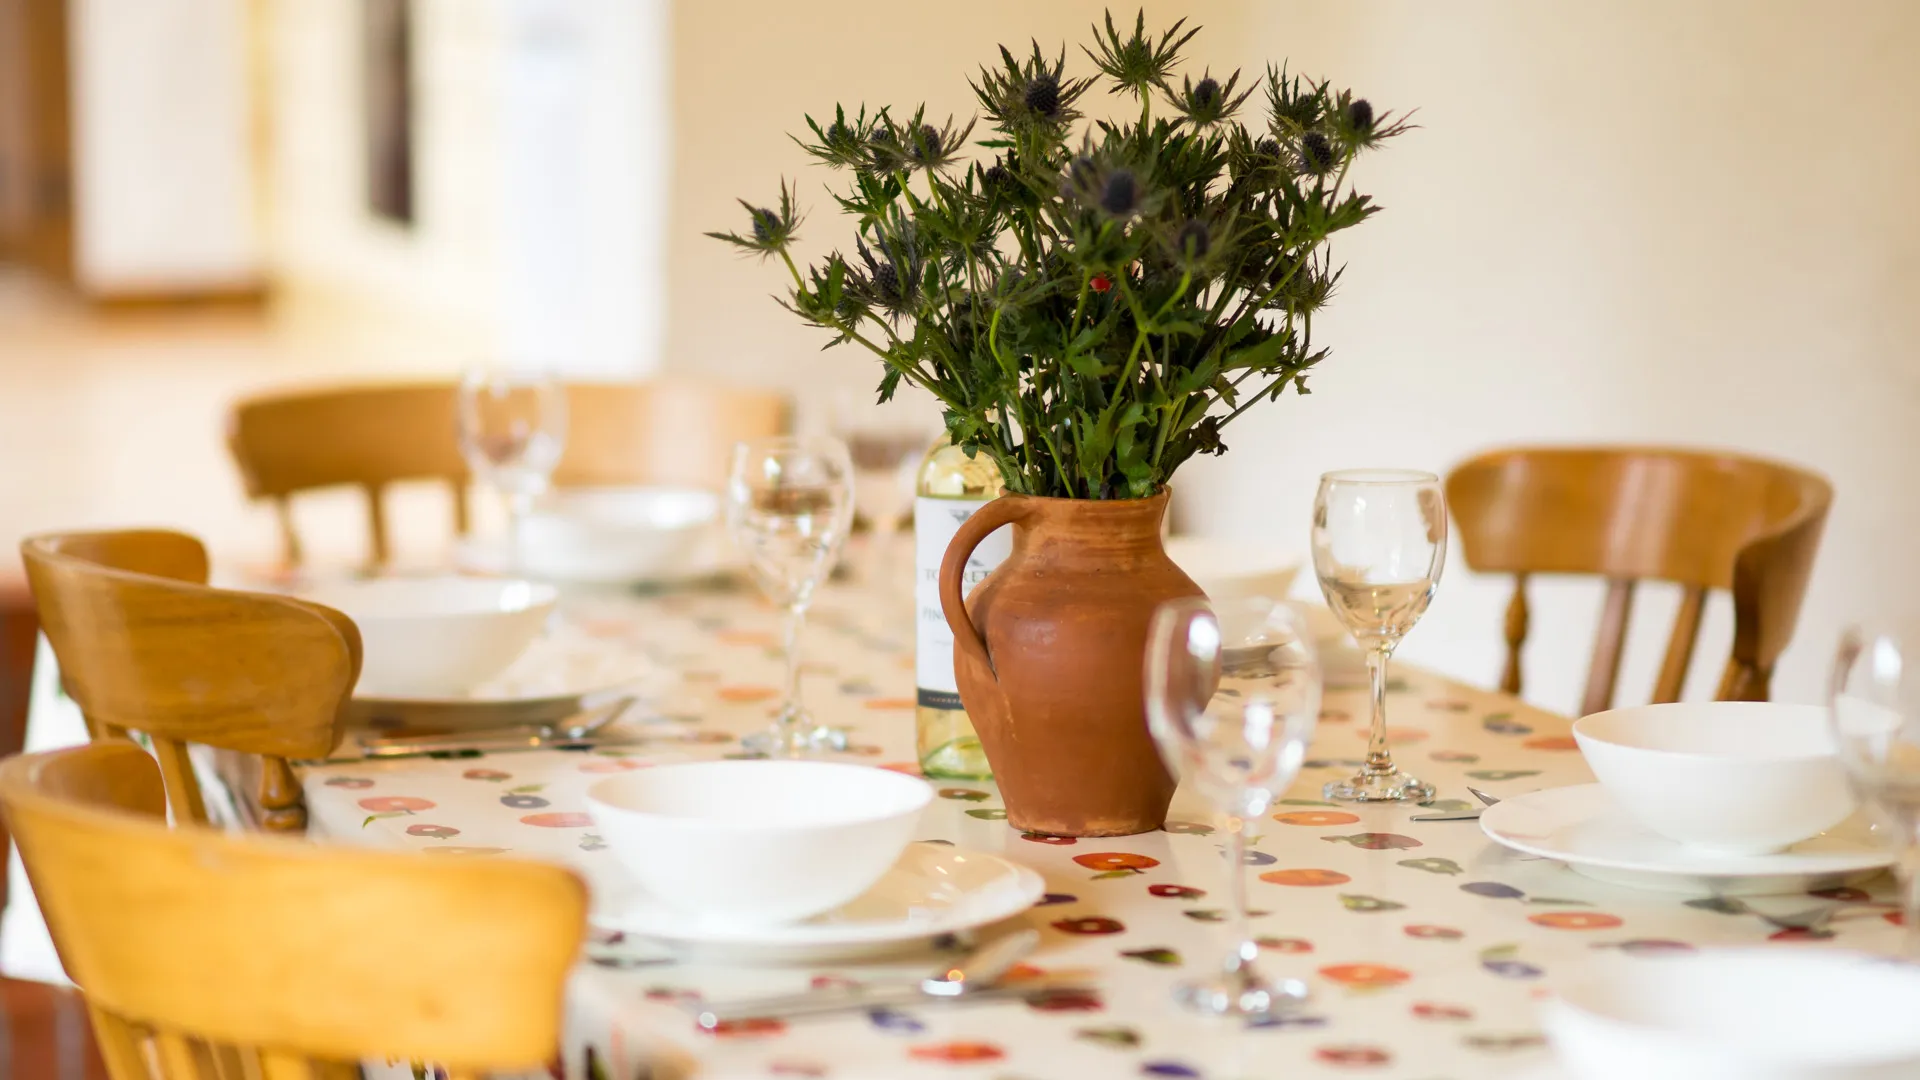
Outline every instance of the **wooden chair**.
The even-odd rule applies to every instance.
[[[569,425],[568,446],[555,472],[554,483],[560,487],[647,485],[721,489],[725,483],[735,442],[781,434],[791,429],[791,407],[786,395],[775,392],[735,388],[702,380],[663,379],[638,383],[575,383],[568,386]]]
[[[250,498],[272,500],[280,523],[287,565],[298,565],[304,556],[291,514],[291,497],[304,491],[340,486],[358,486],[365,494],[373,564],[385,564],[391,554],[383,495],[392,483],[424,480],[445,482],[451,491],[456,531],[465,534],[469,521],[467,494],[469,475],[456,438],[456,389],[449,383],[377,385],[279,393],[242,400],[231,410],[227,439]]]
[[[1475,457],[1451,471],[1445,488],[1467,565],[1477,571],[1515,574],[1516,586],[1504,625],[1507,653],[1500,689],[1517,694],[1522,688],[1521,652],[1528,630],[1527,580],[1531,574],[1599,574],[1609,582],[1582,706],[1582,715],[1611,708],[1636,580],[1655,579],[1682,585],[1682,600],[1653,693],[1654,702],[1677,701],[1688,671],[1708,589],[1731,590],[1735,619],[1733,647],[1716,694],[1719,700],[1766,700],[1776,661],[1791,639],[1832,497],[1831,485],[1818,475],[1786,465],[1731,454],[1655,448],[1569,448],[1504,449]]]
[[[290,497],[304,491],[342,485],[359,486],[366,494],[373,563],[386,563],[391,547],[382,500],[386,487],[404,480],[444,481],[452,491],[456,531],[464,535],[469,525],[467,494],[470,477],[456,441],[457,389],[451,382],[297,391],[252,398],[236,404],[229,420],[229,443],[250,497],[273,499],[281,526],[287,564],[298,565],[303,554],[290,512]],[[553,478],[557,486],[663,485],[719,488],[723,483],[733,442],[787,431],[791,412],[784,394],[731,388],[705,381],[668,379],[648,382],[568,384],[568,443]]]
[[[110,741],[0,763],[0,798],[64,967],[86,994],[99,1046],[114,1080],[344,1079],[358,1076],[357,1061],[393,1058],[439,1064],[461,1080],[487,1069],[539,1069],[557,1050],[565,980],[584,936],[586,892],[577,876],[558,866],[507,859],[442,860],[165,825],[161,779],[151,759],[128,742]]]
[[[276,831],[302,831],[305,810],[287,758],[323,758],[339,742],[345,708],[361,664],[360,636],[352,621],[337,611],[293,598],[208,588],[206,551],[193,537],[163,529],[41,535],[22,542],[22,552],[46,637],[59,663],[64,688],[81,710],[96,740],[136,729],[150,738],[166,782],[169,803],[178,821],[205,822],[208,814],[186,752],[190,742],[260,757],[258,800],[263,827]]]

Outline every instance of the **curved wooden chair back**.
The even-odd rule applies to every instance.
[[[586,899],[580,879],[558,866],[508,859],[442,860],[165,825],[160,777],[151,759],[133,745],[118,740],[9,760],[0,765],[0,798],[62,962],[86,994],[103,1056],[116,1079],[356,1078],[358,1060],[395,1058],[442,1065],[455,1077],[474,1077],[480,1069],[539,1068],[557,1049],[565,980],[583,939]]]
[[[234,406],[229,417],[228,441],[250,498],[272,500],[279,519],[287,565],[299,565],[303,554],[291,513],[291,497],[305,491],[340,486],[358,486],[365,495],[373,565],[386,564],[391,551],[384,499],[386,488],[402,481],[442,481],[452,494],[456,531],[465,534],[469,521],[467,498],[469,474],[456,439],[456,388],[449,383],[356,386],[278,393],[245,399]]]
[[[650,485],[719,489],[724,486],[735,442],[783,434],[790,429],[791,409],[786,394],[738,388],[703,380],[666,378],[644,382],[584,382],[568,384],[568,444],[553,478],[559,487]]]
[[[1507,655],[1500,689],[1515,694],[1522,688],[1521,652],[1528,630],[1527,578],[1533,574],[1602,575],[1609,583],[1582,705],[1582,715],[1611,708],[1636,582],[1646,578],[1679,584],[1683,595],[1653,693],[1653,702],[1677,701],[1686,677],[1708,590],[1731,590],[1734,607],[1734,643],[1716,695],[1719,700],[1766,700],[1775,663],[1791,639],[1832,497],[1831,485],[1816,474],[1787,465],[1730,454],[1655,448],[1511,448],[1480,455],[1456,467],[1447,478],[1446,491],[1466,562],[1473,570],[1515,574],[1516,586],[1505,620]]]
[[[329,608],[286,597],[209,588],[205,550],[194,537],[162,529],[42,535],[26,539],[21,548],[44,632],[58,662],[64,687],[83,714],[96,740],[136,730],[147,734],[166,780],[168,800],[178,821],[205,822],[208,814],[187,755],[187,743],[199,743],[261,758],[259,802],[267,829],[298,832],[305,827],[304,807],[287,759],[322,758],[340,741],[344,711],[362,661],[359,631],[346,616]]]
[[[384,508],[384,489],[403,480],[439,480],[452,490],[456,533],[469,528],[467,493],[470,478],[456,439],[457,389],[452,382],[292,391],[247,399],[233,406],[228,439],[250,497],[272,499],[280,522],[287,565],[299,565],[303,553],[291,514],[291,497],[303,491],[345,485],[359,486],[366,494],[373,564],[387,563],[392,548]],[[568,384],[568,437],[553,482],[562,487],[651,485],[719,488],[724,483],[731,447],[738,440],[785,433],[791,421],[788,399],[779,393],[732,388],[701,380],[666,379],[646,382]]]

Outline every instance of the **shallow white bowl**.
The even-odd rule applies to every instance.
[[[460,695],[509,666],[537,638],[557,598],[551,585],[521,580],[454,577],[377,579],[332,583],[308,594],[306,598],[342,611],[357,624],[363,640],[363,665],[355,695],[411,697]]]
[[[1755,949],[1661,956],[1594,956],[1540,1008],[1543,1028],[1570,1074],[1583,1080],[1888,1080],[1920,1075],[1920,968],[1847,952]]]
[[[710,921],[740,926],[769,925],[803,919],[840,906],[870,888],[898,859],[933,791],[923,780],[872,767],[825,762],[740,760],[671,764],[620,775],[593,785],[587,792],[589,814],[621,863],[645,891],[668,906]]]
[[[1572,732],[1591,769],[1620,807],[1650,830],[1703,851],[1727,856],[1774,853],[1838,824],[1854,810],[1855,801],[1838,758],[1824,707],[1756,702],[1707,702],[1649,705],[1594,714],[1576,721]]]
[[[707,553],[719,514],[718,496],[706,490],[666,488],[572,489],[558,493],[521,523],[517,555],[520,571],[536,578],[587,584],[616,584],[681,577]]]

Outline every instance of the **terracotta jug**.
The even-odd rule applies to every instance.
[[[1059,836],[1118,836],[1154,830],[1162,826],[1175,786],[1147,728],[1143,698],[1143,659],[1151,616],[1161,602],[1203,593],[1165,554],[1160,531],[1169,496],[1165,492],[1139,500],[1084,500],[1005,495],[976,511],[960,528],[947,548],[939,578],[941,606],[954,635],[957,686],[1000,788],[1011,825],[1026,831]],[[996,528],[1013,525],[1012,554],[963,600],[961,575],[975,546]]]

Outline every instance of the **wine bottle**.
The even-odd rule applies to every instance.
[[[986,780],[992,775],[979,739],[958,695],[953,663],[953,636],[942,611],[938,583],[939,571],[950,541],[966,518],[1000,494],[1002,478],[994,462],[984,453],[969,457],[965,450],[942,438],[930,449],[917,474],[914,512],[916,628],[916,747],[922,771],[928,778]],[[982,541],[969,560],[962,580],[967,591],[989,574],[1011,551],[1011,528],[1003,527]]]

